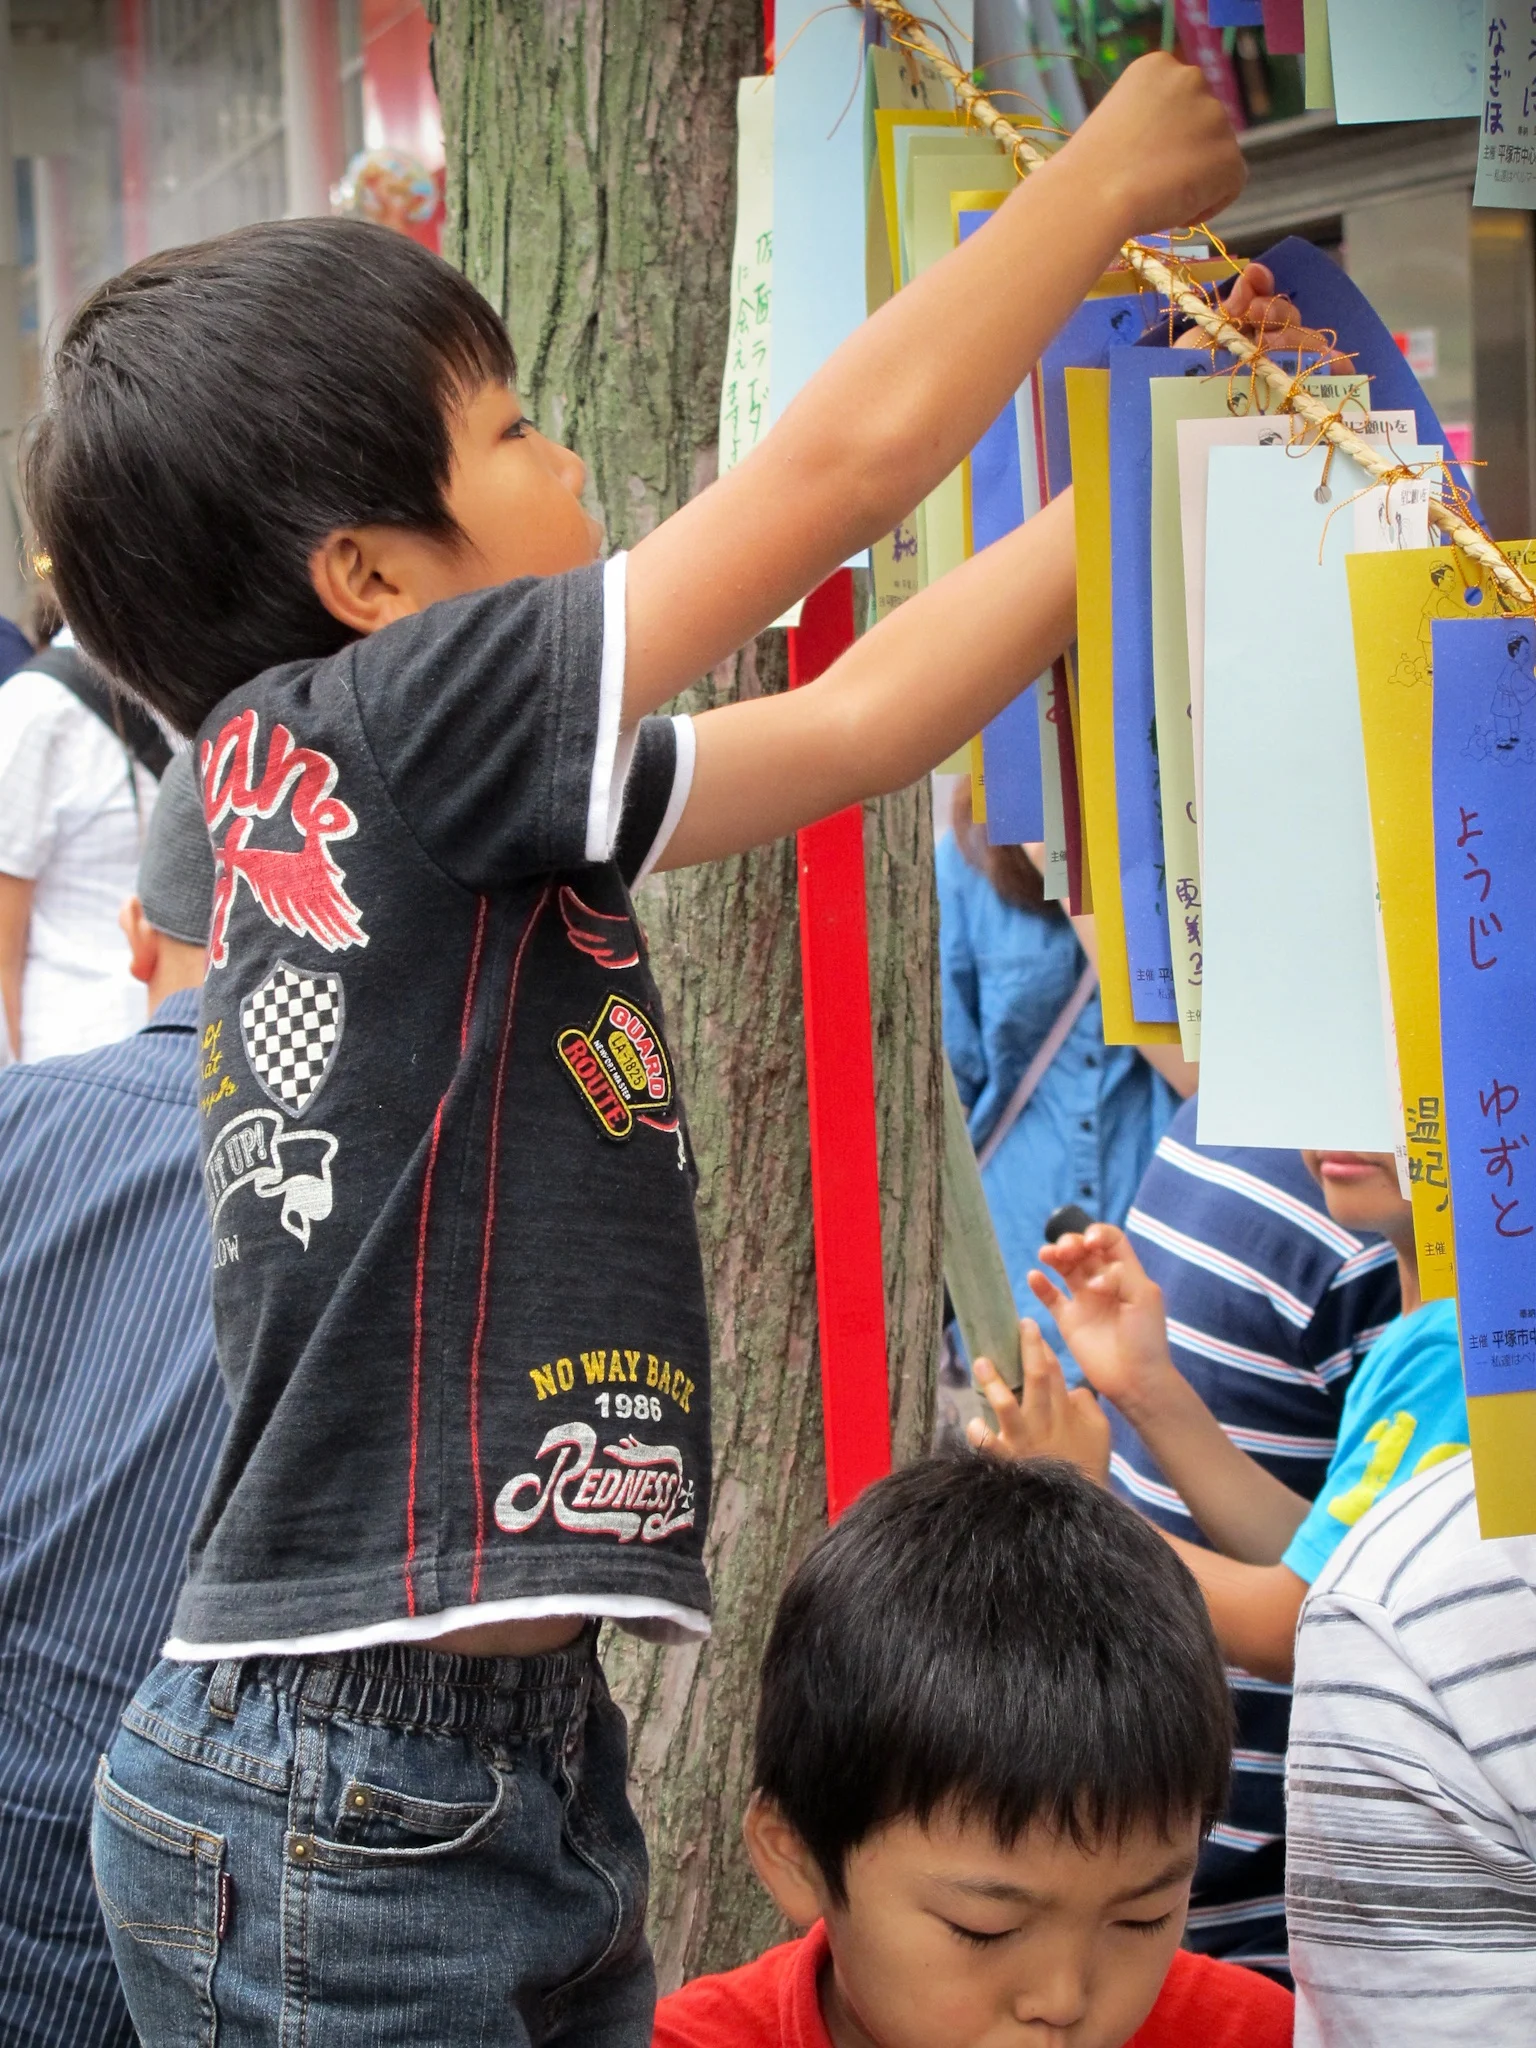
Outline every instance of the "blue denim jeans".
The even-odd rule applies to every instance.
[[[469,1659],[398,1646],[317,1658],[261,1658],[215,1665],[160,1665],[140,1689],[98,1771],[92,1848],[97,1887],[132,2017],[146,2048],[452,2048],[649,2047],[655,1989],[643,1927],[648,1870],[643,1838],[626,1799],[626,1724],[606,1692],[590,1632],[568,1650],[536,1659]]]

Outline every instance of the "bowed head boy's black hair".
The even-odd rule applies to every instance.
[[[925,1459],[873,1485],[819,1542],[785,1589],[764,1658],[754,1780],[812,1852],[835,1898],[843,1899],[846,1856],[883,1825],[908,1816],[923,1824],[943,1810],[986,1824],[1008,1846],[1038,1822],[1087,1846],[1147,1823],[1168,1834],[1197,1816],[1207,1827],[1225,1807],[1233,1716],[1220,1652],[1196,1581],[1164,1541],[1130,1509],[1064,1463],[1008,1462],[966,1454]]]

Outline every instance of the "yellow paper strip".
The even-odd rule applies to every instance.
[[[1134,1021],[1121,892],[1114,758],[1109,465],[1109,371],[1068,368],[1065,380],[1074,487],[1078,581],[1078,671],[1080,758],[1084,804],[1083,832],[1092,871],[1105,1042],[1127,1044],[1179,1044],[1177,1024],[1141,1024]]]
[[[1480,1532],[1484,1540],[1536,1533],[1536,1391],[1476,1396],[1468,1400],[1469,1431]]]
[[[977,824],[984,824],[986,820],[986,793],[983,744],[979,735],[969,742],[966,759],[971,781],[972,817]]]

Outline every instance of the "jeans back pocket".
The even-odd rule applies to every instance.
[[[212,1986],[227,1899],[225,1837],[180,1821],[129,1795],[116,1783],[103,1756],[96,1772],[91,1861],[111,1947],[135,2027],[145,2043],[198,2044],[198,2048],[213,2048],[218,2033]]]

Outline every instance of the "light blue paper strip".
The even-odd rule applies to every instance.
[[[1463,1358],[1469,1396],[1536,1389],[1536,929],[1536,681],[1531,620],[1491,618],[1432,623],[1434,691],[1433,799],[1445,1104]]]
[[[781,52],[775,73],[774,152],[773,345],[770,412],[775,421],[802,387],[865,318],[865,186],[862,127],[857,88],[862,76],[863,18],[850,7],[823,8],[818,0],[780,0],[775,25],[776,48]]]
[[[1458,118],[1481,114],[1483,21],[1481,0],[1355,0],[1327,0],[1337,121],[1341,124]]]
[[[1389,1068],[1379,972],[1366,781],[1344,556],[1355,544],[1350,499],[1370,482],[1341,452],[1333,454],[1328,504],[1317,501],[1327,449],[1297,456],[1284,449],[1217,448],[1209,465],[1205,674],[1204,970],[1199,1138],[1204,1143],[1392,1151],[1401,1130]]]

